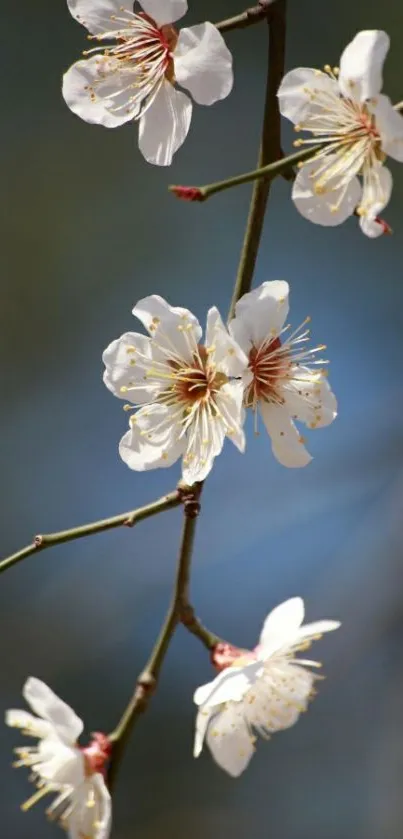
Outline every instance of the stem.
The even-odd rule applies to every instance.
[[[0,564],[0,573],[6,570],[28,556],[55,545],[81,538],[122,526],[132,527],[139,522],[166,510],[179,506],[183,500],[183,490],[179,488],[174,491],[147,505],[111,518],[101,520],[67,530],[49,534],[37,535],[32,543],[4,560]]]
[[[202,625],[196,616],[189,600],[190,569],[197,518],[200,508],[200,497],[203,486],[202,482],[182,491],[182,499],[184,503],[184,522],[173,595],[165,620],[144,671],[138,678],[134,692],[117,726],[110,736],[113,747],[108,780],[109,788],[113,785],[120,762],[137,718],[144,712],[155,689],[168,648],[178,624],[181,623],[210,650],[221,640]],[[263,166],[281,157],[280,136],[280,117],[277,104],[276,93],[283,73],[285,38],[285,12],[286,0],[278,0],[270,17],[269,44],[269,62],[267,86],[259,163]],[[235,283],[231,313],[239,297],[250,288],[260,240],[270,183],[267,179],[255,185],[237,279]],[[228,30],[230,21],[223,24]]]
[[[277,92],[284,73],[286,24],[285,20],[286,0],[277,0],[271,11],[269,23],[269,50],[265,102],[261,142],[258,163],[259,169],[281,158],[281,121],[277,97]],[[270,191],[271,181],[266,178],[255,182],[250,208],[246,231],[239,266],[229,313],[229,320],[234,315],[236,303],[244,293],[250,290],[263,228],[266,207]]]
[[[189,493],[184,503],[184,519],[181,543],[175,579],[175,585],[171,603],[161,630],[145,668],[137,681],[133,695],[124,712],[121,719],[109,738],[113,744],[113,750],[108,781],[110,786],[113,784],[118,767],[132,730],[137,719],[146,708],[153,692],[156,688],[159,675],[171,640],[177,626],[181,621],[182,608],[187,607],[191,560],[196,524],[196,520],[200,509],[199,500],[202,488],[200,483]]]
[[[244,28],[259,22],[268,17],[271,10],[270,8],[275,1],[276,0],[262,0],[256,6],[250,8],[238,15],[215,24],[216,27],[222,34],[232,30]]]
[[[296,175],[294,167],[301,163],[305,162],[316,155],[326,144],[318,143],[286,157],[277,160],[266,165],[261,165],[255,169],[224,180],[201,186],[190,187],[182,186],[170,186],[169,190],[180,198],[197,202],[203,202],[213,195],[233,187],[256,181],[262,181],[263,179],[269,183],[281,174],[289,181],[293,181]],[[403,101],[394,105],[395,110],[403,114]]]

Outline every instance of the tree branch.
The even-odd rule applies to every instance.
[[[259,22],[267,18],[270,12],[270,8],[276,0],[262,0],[254,7],[250,8],[238,15],[215,24],[216,27],[222,34],[235,29],[242,29]]]
[[[67,530],[48,534],[37,535],[32,543],[4,560],[0,564],[0,574],[4,571],[30,555],[59,544],[103,532],[121,526],[132,527],[139,522],[166,510],[179,506],[183,501],[183,489],[180,485],[176,490],[149,504],[131,511],[106,519],[94,522]]]
[[[201,186],[187,186],[173,185],[168,188],[176,197],[193,202],[203,202],[213,195],[233,187],[255,181],[265,181],[270,182],[280,175],[291,181],[295,180],[296,173],[294,167],[314,157],[327,144],[318,143],[286,157],[282,156],[274,162],[224,180]],[[395,110],[403,114],[403,101],[394,106]]]
[[[266,93],[261,143],[258,164],[258,168],[278,159],[282,156],[281,147],[281,123],[277,97],[277,92],[284,73],[286,25],[285,17],[286,7],[286,0],[278,0],[271,9],[268,20],[269,32],[269,48]],[[240,297],[251,288],[254,270],[263,228],[266,207],[270,189],[270,180],[258,180],[254,187],[244,241],[236,280],[229,312],[229,320],[234,314],[235,306]]]
[[[182,610],[187,609],[190,569],[196,523],[200,508],[199,500],[202,489],[202,484],[198,484],[189,490],[184,501],[184,519],[181,543],[175,579],[175,585],[171,603],[161,630],[144,671],[139,677],[132,697],[117,726],[109,738],[113,745],[112,755],[108,780],[109,786],[113,784],[119,764],[136,720],[145,710],[156,687],[161,668],[167,652],[169,644],[177,626],[181,622]]]

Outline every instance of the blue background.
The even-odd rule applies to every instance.
[[[217,633],[242,646],[254,645],[266,613],[280,601],[296,594],[304,596],[309,620],[328,616],[343,620],[343,629],[323,641],[315,652],[325,663],[326,680],[308,714],[292,729],[262,743],[247,773],[235,782],[214,766],[208,753],[193,761],[193,690],[212,676],[207,654],[180,628],[167,656],[157,696],[136,729],[124,759],[115,796],[114,838],[217,839],[221,836],[288,839],[400,839],[402,818],[403,735],[401,726],[403,617],[401,544],[403,492],[402,375],[402,320],[403,169],[391,161],[396,186],[386,216],[395,233],[372,242],[361,234],[355,218],[336,229],[319,228],[301,218],[290,202],[289,185],[279,180],[273,188],[254,282],[283,277],[291,284],[291,321],[296,325],[310,313],[314,339],[328,344],[332,385],[339,399],[340,418],[329,428],[306,434],[314,461],[303,470],[286,470],[274,461],[266,435],[254,438],[251,428],[245,457],[227,444],[206,486],[194,554],[193,599],[200,616]],[[0,414],[1,552],[5,556],[31,540],[32,534],[60,529],[141,506],[174,487],[180,468],[136,475],[118,459],[117,444],[128,422],[119,402],[103,387],[101,353],[110,340],[135,326],[130,309],[140,297],[155,292],[194,311],[202,322],[210,304],[227,311],[251,192],[247,186],[221,194],[202,206],[177,202],[166,190],[168,183],[206,183],[252,167],[256,160],[264,89],[266,32],[263,25],[226,36],[234,55],[236,81],[231,97],[212,108],[195,108],[190,136],[169,170],[149,167],[138,152],[135,125],[111,131],[83,123],[69,112],[60,95],[60,76],[85,46],[85,33],[70,17],[64,2],[22,0],[3,5],[1,170],[2,296],[0,323],[2,409]],[[181,522],[180,511],[172,511],[131,531],[123,529],[53,549],[17,565],[0,579],[0,700],[2,709],[21,705],[20,690],[28,674],[44,679],[85,719],[88,731],[114,728],[153,643],[169,600]],[[363,0],[328,6],[317,0],[289,0],[287,66],[337,64],[342,49],[360,28],[383,28],[393,36],[385,73],[385,89],[394,102],[402,100],[401,61],[403,14],[400,0],[370,5]],[[1,816],[7,839],[56,837],[59,828],[46,823],[41,804],[24,816],[18,804],[32,793],[25,774],[10,771],[11,750],[22,738],[3,727],[0,732]],[[185,23],[224,18],[243,10],[236,0],[200,0],[192,4]],[[283,145],[291,152],[292,130],[284,123]]]

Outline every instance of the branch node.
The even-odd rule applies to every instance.
[[[39,534],[34,537],[34,546],[38,548],[42,546],[44,542],[44,536]]]
[[[137,681],[134,700],[136,706],[143,710],[146,708],[149,700],[155,691],[157,684],[156,678],[148,671],[144,671],[139,677]]]
[[[197,518],[200,512],[201,506],[197,500],[193,498],[190,498],[184,501],[184,512],[186,517],[192,519]]]
[[[188,628],[193,626],[195,622],[195,613],[193,607],[188,603],[182,603],[179,610],[180,616],[180,620],[183,625]]]

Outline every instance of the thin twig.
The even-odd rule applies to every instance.
[[[175,579],[175,585],[171,603],[161,630],[144,671],[139,677],[132,697],[124,712],[120,721],[110,736],[113,748],[108,781],[112,785],[122,756],[134,725],[137,719],[145,710],[156,687],[161,668],[170,642],[177,626],[181,621],[181,610],[188,601],[189,576],[196,522],[199,511],[199,501],[202,485],[198,484],[194,489],[190,490],[184,504],[184,519],[181,543]]]
[[[261,0],[256,6],[250,8],[238,15],[215,24],[216,27],[222,34],[235,29],[242,29],[266,19],[270,12],[270,8],[276,0]]]
[[[50,547],[122,526],[132,527],[139,522],[166,510],[179,506],[183,500],[183,491],[180,487],[172,492],[149,504],[131,511],[109,518],[66,530],[48,534],[37,535],[32,543],[4,560],[0,564],[0,573],[32,554],[37,553]]]
[[[285,157],[283,156],[274,162],[224,180],[201,186],[186,186],[172,185],[168,189],[179,198],[194,202],[202,202],[214,195],[230,188],[255,181],[263,181],[270,182],[280,175],[291,181],[295,180],[296,174],[294,167],[311,159],[326,146],[326,143],[319,143]],[[396,111],[403,114],[403,101],[393,106]]]
[[[284,73],[286,25],[285,17],[286,9],[286,0],[278,0],[273,6],[268,20],[269,32],[269,49],[265,104],[261,143],[258,164],[259,168],[281,158],[281,121],[277,97],[277,92]],[[266,207],[269,195],[271,181],[260,179],[254,186],[249,215],[239,266],[229,313],[229,320],[234,314],[235,306],[240,297],[250,289],[263,228]]]

